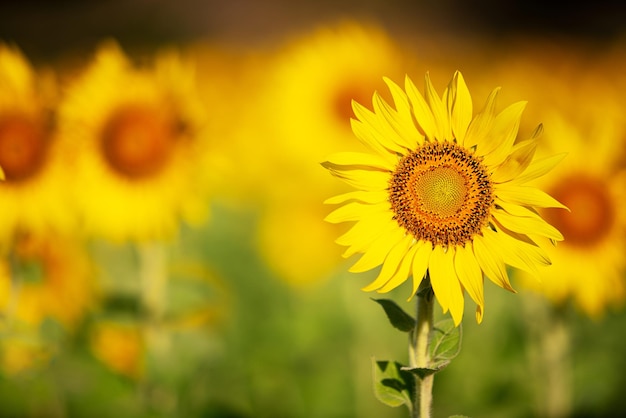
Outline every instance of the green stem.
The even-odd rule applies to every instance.
[[[145,328],[148,347],[155,348],[160,351],[166,350],[167,344],[167,337],[162,328],[162,323],[166,309],[168,275],[166,261],[166,255],[165,248],[160,243],[143,243],[138,246],[139,262],[139,275],[142,291],[142,302],[147,315],[147,323]]]
[[[410,359],[412,367],[423,368],[428,368],[430,364],[429,346],[433,323],[434,296],[428,275],[425,276],[417,292],[417,312],[416,325],[410,339]],[[422,379],[416,377],[416,393],[414,405],[412,412],[412,418],[430,418],[432,406],[432,391],[434,378],[434,374],[430,374]]]
[[[529,295],[523,299],[530,336],[530,343],[528,348],[530,364],[533,368],[534,376],[538,383],[534,385],[537,402],[537,414],[549,418],[562,418],[570,416],[572,400],[571,339],[564,308],[547,305],[546,301],[536,296]]]

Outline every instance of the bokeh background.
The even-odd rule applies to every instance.
[[[359,291],[376,273],[351,274],[335,240],[347,227],[323,222],[331,207],[322,201],[347,189],[318,165],[330,152],[356,150],[359,145],[350,131],[351,99],[369,106],[374,89],[385,95],[383,75],[401,83],[406,73],[419,85],[427,70],[440,93],[456,69],[463,72],[478,111],[492,88],[502,86],[499,108],[519,100],[529,100],[520,131],[523,137],[543,122],[545,142],[539,156],[568,153],[563,162],[542,184],[572,209],[571,215],[545,214],[566,235],[541,283],[513,272],[514,295],[486,282],[486,312],[482,325],[474,324],[472,306],[466,307],[461,355],[434,380],[434,417],[612,417],[626,414],[625,210],[626,132],[626,9],[618,0],[587,3],[524,1],[299,1],[28,0],[0,3],[0,161],[7,178],[0,186],[1,265],[0,272],[0,417],[402,417],[407,411],[383,406],[372,393],[371,358],[407,361],[406,336],[392,328],[371,295]],[[386,295],[410,312],[407,286]]]

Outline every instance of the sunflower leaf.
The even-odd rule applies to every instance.
[[[388,299],[376,299],[372,298],[372,300],[376,302],[382,306],[392,326],[401,331],[405,332],[409,332],[414,329],[415,325],[415,319],[407,313],[393,301]]]
[[[374,358],[372,358],[374,385],[374,392],[376,397],[383,403],[392,407],[397,407],[405,404],[410,409],[412,408],[415,391],[415,380],[411,373],[404,370],[400,363],[387,361],[378,361]]]
[[[428,376],[432,375],[440,370],[440,368],[434,368],[414,367],[404,367],[400,370],[405,371],[411,373],[417,376],[418,378],[423,379]]]
[[[431,334],[431,340],[429,346],[429,351],[431,359],[430,368],[440,370],[447,366],[460,352],[462,334],[461,325],[455,326],[453,319],[447,318],[436,323]]]

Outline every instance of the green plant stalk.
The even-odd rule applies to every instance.
[[[411,367],[424,368],[429,368],[431,360],[429,350],[429,346],[433,325],[434,296],[428,275],[425,276],[422,281],[416,295],[417,302],[417,308],[416,325],[414,330],[410,335],[410,343],[409,348]],[[422,378],[416,377],[416,392],[415,401],[412,411],[412,418],[430,418],[432,407],[432,391],[434,379],[434,373]]]
[[[166,251],[162,244],[158,243],[142,243],[138,245],[139,265],[139,277],[142,290],[142,300],[143,306],[146,311],[146,323],[144,328],[146,340],[149,347],[161,351],[167,350],[167,336],[163,329],[162,324],[166,309],[168,274],[166,260]]]

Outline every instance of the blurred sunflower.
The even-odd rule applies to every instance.
[[[65,193],[69,176],[69,172],[59,149],[56,136],[53,110],[55,105],[56,93],[54,78],[51,73],[43,71],[36,75],[30,64],[18,49],[0,43],[0,166],[4,170],[5,181],[0,182],[0,198],[2,202],[0,230],[0,242],[5,243],[10,242],[14,234],[22,229],[38,233],[48,229],[70,228],[72,222],[72,212],[69,208]]]
[[[152,67],[134,67],[116,44],[108,43],[101,47],[92,63],[81,76],[72,83],[60,108],[60,128],[67,146],[73,150],[75,172],[73,186],[80,218],[87,233],[118,241],[159,239],[171,236],[178,229],[180,219],[191,223],[203,220],[206,209],[206,189],[199,172],[206,144],[203,134],[205,113],[195,90],[194,72],[174,52],[164,52],[157,56]]]
[[[314,33],[295,38],[282,47],[269,63],[265,83],[254,106],[255,112],[251,116],[259,119],[258,123],[249,123],[248,127],[262,127],[266,133],[263,147],[248,147],[253,176],[264,199],[262,212],[259,221],[258,240],[260,251],[278,276],[293,285],[305,285],[323,282],[338,264],[339,249],[327,246],[328,238],[343,232],[343,228],[322,222],[323,206],[319,204],[328,194],[344,192],[346,188],[324,175],[317,164],[329,153],[341,150],[349,143],[352,135],[350,129],[351,99],[365,100],[371,97],[371,92],[382,86],[382,74],[401,75],[408,65],[399,44],[379,27],[352,22],[347,22],[332,26],[319,27]],[[303,234],[308,237],[305,244],[301,241]],[[255,137],[241,134],[245,138]]]
[[[608,111],[586,113],[588,119],[568,117],[562,114],[548,115],[547,122],[550,126],[545,135],[547,149],[565,149],[569,152],[566,161],[549,177],[539,183],[556,198],[570,208],[571,212],[545,210],[544,217],[564,234],[565,241],[549,254],[553,263],[549,268],[540,270],[539,281],[521,272],[523,285],[542,294],[559,306],[572,299],[588,316],[599,317],[607,306],[621,304],[626,297],[626,283],[624,276],[626,261],[624,254],[626,247],[626,212],[622,209],[626,201],[626,168],[623,164],[624,129],[620,114],[617,118]],[[594,153],[588,153],[588,139],[592,136],[594,143]]]
[[[385,79],[393,98],[395,110],[375,92],[372,112],[355,102],[353,106],[357,119],[352,121],[353,132],[373,153],[344,152],[333,155],[323,164],[331,173],[359,190],[330,198],[327,203],[344,204],[326,217],[332,223],[356,221],[355,225],[336,241],[348,247],[343,256],[364,253],[350,270],[354,272],[366,271],[382,265],[378,277],[363,290],[385,292],[395,289],[413,275],[413,296],[424,277],[429,277],[433,291],[444,312],[450,311],[456,325],[462,321],[465,290],[477,305],[476,316],[478,323],[482,320],[484,308],[483,275],[505,289],[513,291],[505,265],[509,265],[532,273],[550,263],[547,253],[539,246],[545,238],[555,241],[564,237],[535,213],[535,207],[564,207],[557,200],[526,183],[546,173],[563,157],[557,156],[533,161],[541,126],[526,140],[516,139],[525,102],[514,103],[496,115],[495,104],[499,88],[493,90],[481,112],[474,117],[471,95],[461,74],[457,71],[441,98],[436,92],[427,73],[423,97],[408,76],[403,90],[389,79]]]
[[[96,357],[113,371],[122,375],[132,378],[138,378],[142,375],[144,368],[143,360],[146,349],[141,325],[133,322],[108,319],[104,319],[95,323],[90,335],[90,346],[92,351]]]
[[[93,305],[97,298],[97,291],[89,259],[81,243],[67,237],[54,234],[43,235],[21,234],[16,240],[10,256],[3,260],[0,266],[0,311],[5,312],[5,319],[25,326],[36,327],[46,318],[53,318],[69,328],[74,327],[83,316]]]

